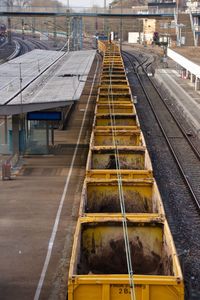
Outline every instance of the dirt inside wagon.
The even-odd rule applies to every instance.
[[[112,96],[112,100],[115,101],[121,101],[121,100],[125,101],[129,100],[131,102],[132,99],[131,98],[130,94],[127,92],[123,92],[125,93],[120,93],[122,94],[118,93],[114,94],[113,92]],[[105,93],[106,94],[101,93],[103,94],[99,94],[99,100],[109,101],[109,98],[107,94]]]
[[[143,151],[130,151],[126,150],[124,151],[120,151],[118,155],[118,161],[116,161],[114,151],[110,150],[101,150],[97,151],[93,151],[92,154],[92,169],[118,169],[118,168],[126,170],[130,169],[135,170],[141,170],[145,168],[144,162],[145,160],[145,152]]]
[[[124,242],[123,233],[119,234],[119,223],[118,226],[117,233],[111,230],[112,231],[107,232],[106,228],[98,228],[98,224],[90,224],[88,228],[83,227],[80,254],[81,252],[80,260],[77,266],[77,270],[78,274],[127,274],[127,266]],[[141,234],[137,235],[132,230],[129,234],[131,257],[134,274],[155,275],[173,275],[172,260],[171,255],[169,255],[162,249],[162,241],[160,241],[161,251],[156,251],[157,247],[153,247],[152,245],[158,243],[159,240],[151,241],[148,245]],[[149,226],[145,227],[147,235],[148,235]]]
[[[127,115],[123,115],[115,114],[113,116],[115,120],[115,126],[137,126],[136,116],[133,114]],[[97,115],[96,120],[96,126],[111,126],[112,120],[109,114],[105,114],[103,115]]]
[[[87,202],[85,206],[85,212],[88,213],[117,213],[121,212],[120,202],[118,193],[116,190],[116,193],[95,193],[91,193],[88,197]],[[138,192],[134,191],[126,193],[126,191],[124,192],[125,208],[127,213],[149,213],[153,212],[152,201],[148,198],[143,196]]]

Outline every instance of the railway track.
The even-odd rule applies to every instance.
[[[20,34],[15,34],[13,37],[12,43],[10,46],[6,40],[4,43],[0,43],[0,64],[12,59],[20,56],[35,49],[50,50],[55,50],[55,47],[53,47],[51,42],[45,41],[41,41],[37,39],[27,36],[24,40]]]
[[[49,47],[47,45],[40,41],[33,39],[29,38],[25,40],[24,40],[19,37],[15,37],[14,40],[16,41],[20,48],[19,52],[16,55],[16,57],[20,56],[35,49],[49,50]]]
[[[33,48],[25,42],[23,40],[17,39],[17,43],[19,44],[20,48],[19,52],[18,52],[17,56],[20,56],[24,54],[33,50]]]
[[[128,59],[133,69],[137,68],[142,70],[138,73],[136,75],[144,93],[151,107],[157,121],[175,159],[178,165],[184,179],[188,187],[200,214],[200,188],[199,184],[200,172],[200,154],[194,145],[192,141],[185,130],[168,107],[165,102],[160,93],[151,80],[147,74],[143,66],[144,63],[139,63],[138,61],[138,66],[133,65],[130,54],[124,53]]]
[[[28,40],[34,47],[34,49],[36,49],[49,50],[50,48],[47,44],[39,40],[33,39],[34,38],[29,38]]]
[[[199,185],[200,165],[199,153],[193,142],[193,137],[188,134],[183,125],[177,119],[172,112],[167,106],[159,91],[155,87],[152,81],[148,76],[143,65],[150,65],[144,57],[138,57],[134,54],[123,52],[124,60],[126,66],[131,87],[134,94],[138,96],[139,100],[137,107],[141,112],[142,117],[147,139],[152,152],[152,159],[154,162],[154,170],[157,174],[157,179],[160,183],[159,187],[165,199],[165,208],[167,216],[175,241],[176,245],[182,264],[186,287],[186,299],[192,299],[193,290],[198,294],[200,289],[199,282],[200,275],[198,258],[200,254],[197,246],[200,240],[199,232],[200,226],[199,210],[200,200],[200,189]],[[175,159],[177,165],[173,164]]]

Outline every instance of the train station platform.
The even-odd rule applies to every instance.
[[[49,144],[54,142],[54,126],[65,121],[66,112],[70,106],[79,100],[82,93],[96,53],[96,50],[77,51],[71,52],[40,50],[34,50],[0,66],[0,116],[5,118],[0,127],[0,153],[9,154],[23,153],[28,149],[29,153],[36,154],[48,153]],[[38,153],[38,145],[40,149]]]
[[[182,77],[182,78],[186,79],[190,79],[190,80],[193,85],[195,90],[200,90],[200,67],[199,48],[197,47],[178,47],[174,48],[168,48],[167,51],[167,56],[171,59],[179,66],[179,70]]]
[[[92,64],[96,51],[92,50],[65,53],[61,51],[59,52],[55,51],[41,50],[36,49],[28,53],[0,66],[0,84],[1,88],[0,99],[0,115],[9,115],[29,112],[34,110],[38,110],[58,107],[79,99]]]
[[[48,155],[27,156],[23,157],[23,166],[14,180],[0,181],[1,198],[0,225],[1,252],[0,259],[1,270],[0,275],[0,300],[18,299],[22,300],[33,299],[66,299],[66,288],[69,260],[71,256],[71,250],[73,235],[78,213],[80,197],[85,171],[85,167],[93,119],[94,103],[96,99],[97,86],[96,77],[98,73],[96,67],[99,62],[95,59],[81,96],[70,117],[70,122],[65,130],[55,130],[55,146]]]
[[[164,69],[157,69],[155,74],[155,78],[159,84],[166,90],[170,98],[170,95],[174,101],[173,104],[177,106],[177,107],[181,112],[185,118],[192,127],[195,133],[200,136],[200,91],[195,91],[193,83],[187,78],[183,78],[180,69],[177,69],[177,64],[173,61],[169,61],[169,67]]]
[[[184,47],[175,47],[171,49],[174,51],[185,58],[194,63],[200,66],[200,62],[199,49],[200,51],[199,47],[188,46],[186,47],[182,46]]]

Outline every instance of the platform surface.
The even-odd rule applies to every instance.
[[[89,72],[95,56],[96,50],[79,51],[69,52],[70,53],[42,50],[34,50],[5,64],[0,65],[0,84],[1,88],[0,99],[0,104],[5,107],[0,107],[0,115],[5,114],[4,110],[7,109],[6,114],[14,114],[13,107],[20,108],[22,112],[32,111],[33,110],[42,109],[42,104],[47,105],[43,108],[51,108],[51,102],[53,107],[59,106],[67,101],[75,101],[79,99],[85,84]],[[21,79],[21,87],[23,88],[28,84],[30,85],[27,87],[20,93],[20,77]],[[27,105],[30,105],[30,109],[27,109]],[[37,104],[41,106],[35,107]],[[16,113],[20,113],[20,111],[16,111]]]
[[[200,91],[194,91],[194,83],[191,83],[189,79],[183,79],[179,73],[173,68],[168,68],[166,69],[160,69],[156,70],[155,78],[167,89],[169,93],[173,98],[176,104],[181,110],[190,123],[194,128],[194,129],[199,136],[200,132]]]
[[[1,268],[0,277],[0,300],[18,299],[22,300],[33,299],[66,299],[66,286],[69,261],[71,256],[71,250],[74,230],[77,220],[82,187],[85,174],[85,167],[87,156],[92,125],[92,119],[94,107],[95,93],[91,97],[87,112],[86,107],[88,99],[89,88],[91,81],[89,80],[86,84],[83,93],[72,114],[66,130],[61,131],[55,130],[55,146],[47,156],[27,156],[23,158],[24,162],[23,167],[15,179],[6,181],[0,181],[0,198],[1,202],[0,217],[0,233],[1,247],[0,264]],[[49,264],[47,268],[41,290],[40,298],[34,298],[38,289],[38,285],[46,259],[48,251],[52,248]],[[54,227],[60,207],[62,207],[55,239],[53,244],[50,239],[54,231]],[[90,75],[93,79],[94,71]]]

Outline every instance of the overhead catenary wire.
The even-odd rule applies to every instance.
[[[112,77],[111,79],[113,69],[115,52],[118,46],[114,45],[113,57],[111,58],[112,60],[110,65],[109,63],[109,74],[110,80],[108,88],[108,98],[109,110],[111,126],[112,134],[112,139],[114,148],[115,158],[116,168],[117,172],[118,190],[119,194],[120,206],[122,217],[123,232],[124,238],[126,257],[128,273],[129,277],[130,293],[131,300],[136,300],[135,287],[134,283],[133,272],[131,254],[129,239],[128,231],[128,227],[126,213],[125,203],[123,190],[123,186],[121,172],[121,168],[120,163],[118,146],[116,142],[116,122],[114,104],[113,94],[112,87]]]

